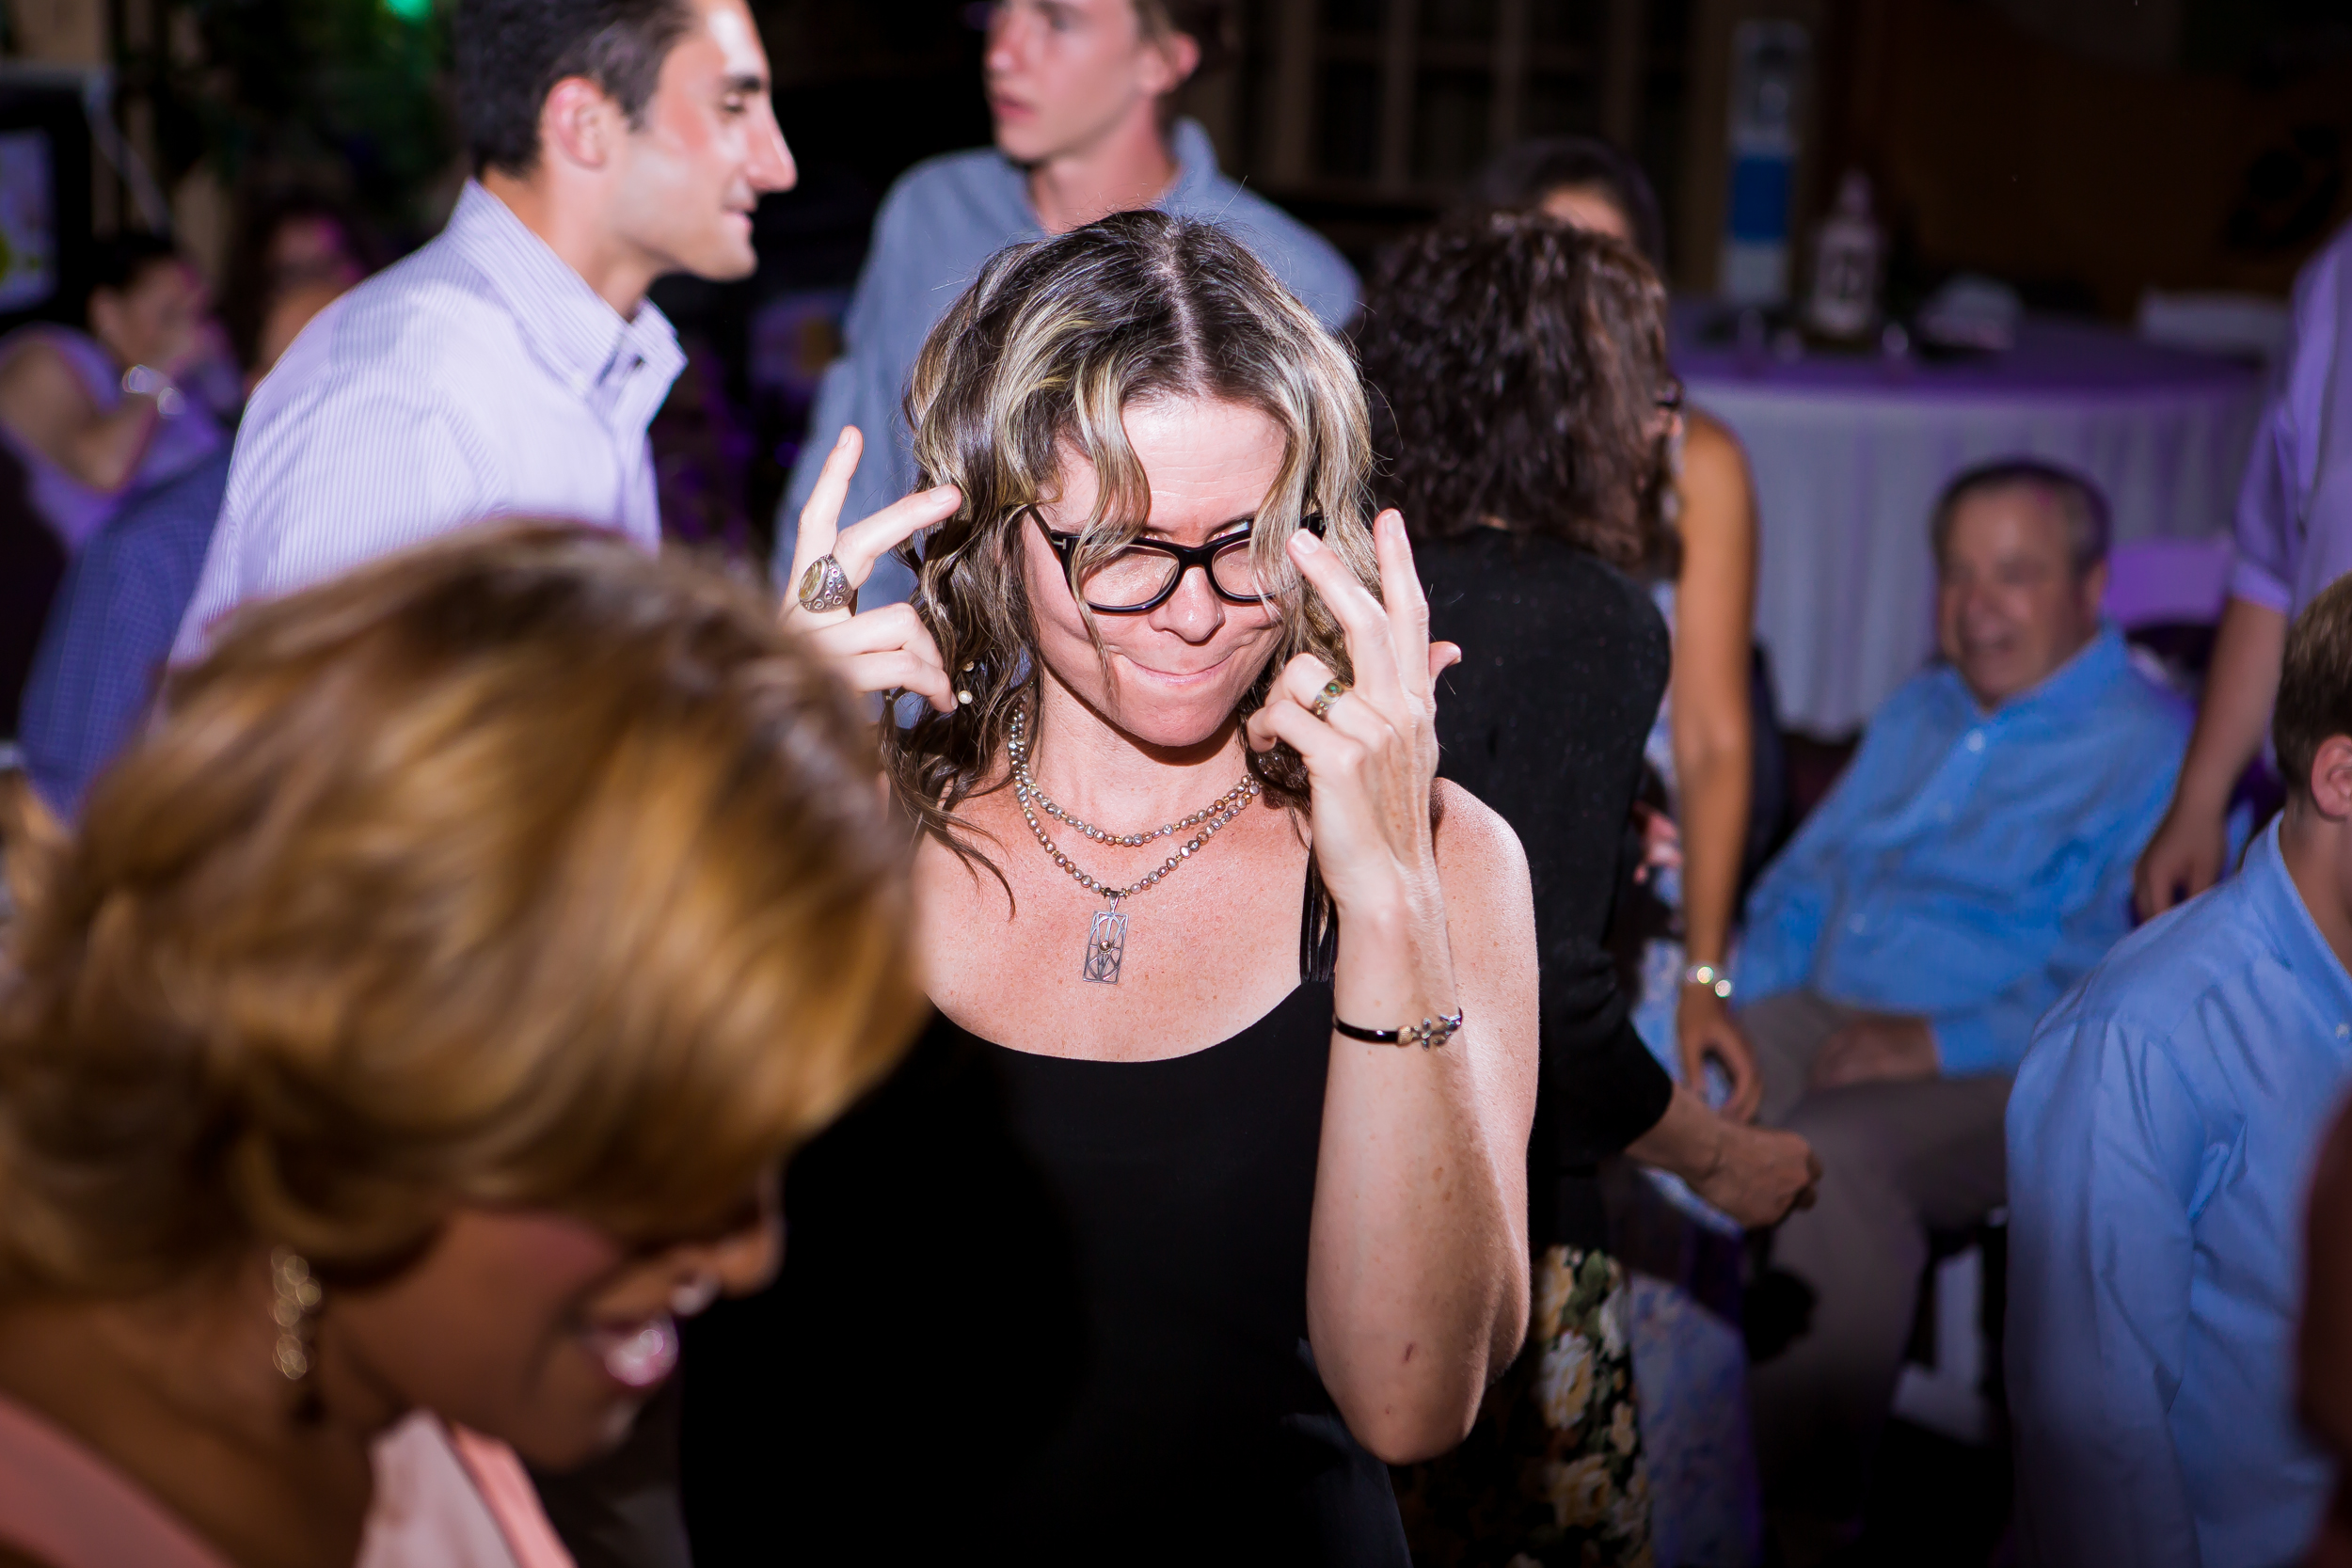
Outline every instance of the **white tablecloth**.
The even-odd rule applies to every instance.
[[[1772,658],[1785,724],[1821,737],[1850,734],[1933,652],[1933,567],[1927,531],[1935,496],[1962,469],[1996,457],[2031,454],[2082,470],[2108,495],[2118,544],[2226,534],[2261,404],[2260,373],[2240,363],[2158,347],[2090,325],[2027,319],[2012,354],[1947,364],[1818,356],[1791,365],[1701,341],[1699,307],[1677,310],[1677,360],[1694,404],[1718,417],[1742,438],[1755,476],[1762,528],[1756,626]]]

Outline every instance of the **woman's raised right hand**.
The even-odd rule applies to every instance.
[[[798,589],[810,565],[831,554],[853,588],[863,585],[880,558],[918,531],[951,517],[961,503],[961,493],[951,484],[918,492],[848,528],[839,528],[839,517],[862,449],[862,433],[848,425],[835,444],[802,513],[791,572],[784,586],[784,623],[803,632],[856,691],[909,690],[921,694],[942,712],[953,711],[958,702],[936,642],[913,608],[901,602],[859,613],[848,608],[818,612],[801,606]]]

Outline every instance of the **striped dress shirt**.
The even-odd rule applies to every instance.
[[[659,544],[659,517],[647,428],[686,361],[669,322],[649,301],[625,320],[496,197],[469,181],[444,232],[409,258],[354,290],[310,323],[255,393],[238,435],[225,504],[172,656],[182,662],[200,655],[213,626],[240,603],[290,594],[373,559],[480,520],[509,515],[559,516],[619,530],[650,549]]]

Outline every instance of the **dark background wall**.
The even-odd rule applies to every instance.
[[[1442,209],[1484,159],[1519,136],[1555,132],[1603,134],[1638,152],[1669,213],[1674,280],[1692,292],[1713,287],[1726,204],[1727,115],[1734,30],[1756,18],[1797,22],[1809,40],[1793,201],[1798,255],[1845,168],[1872,174],[1893,241],[1894,289],[1916,294],[1961,268],[2008,278],[2036,306],[2128,318],[2145,289],[2236,289],[2282,295],[2299,263],[2352,209],[2352,8],[2340,0],[1236,0],[1237,64],[1186,92],[1229,169],[1317,225],[1362,263],[1389,238]],[[453,0],[0,0],[0,71],[27,60],[103,66],[113,71],[113,108],[158,194],[142,203],[136,179],[99,159],[89,203],[99,230],[165,214],[198,259],[216,267],[241,203],[287,182],[325,184],[355,198],[400,248],[431,233],[461,182],[441,69]],[[880,195],[914,161],[987,140],[978,73],[985,7],[960,0],[753,0],[775,67],[778,113],[803,171],[801,187],[762,206],[758,277],[721,289],[675,278],[658,293],[698,351],[674,413],[686,431],[686,479],[720,500],[705,531],[763,531]]]

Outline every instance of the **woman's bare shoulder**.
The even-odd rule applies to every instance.
[[[1690,418],[1682,457],[1680,482],[1683,502],[1680,523],[1687,543],[1698,540],[1703,546],[1715,540],[1753,533],[1755,527],[1754,487],[1745,451],[1735,435],[1712,418],[1694,412]]]
[[[1440,879],[1450,886],[1458,879],[1495,895],[1516,891],[1520,897],[1528,896],[1529,875],[1524,848],[1515,831],[1500,814],[1455,783],[1440,778],[1433,784],[1433,802],[1437,816],[1436,843]]]
[[[0,360],[0,395],[48,402],[62,400],[70,406],[90,406],[90,396],[81,378],[64,354],[53,343],[36,336],[19,341]]]
[[[1718,420],[1699,409],[1687,413],[1681,464],[1685,483],[1695,481],[1712,486],[1735,486],[1745,492],[1752,484],[1746,451],[1735,433]]]

